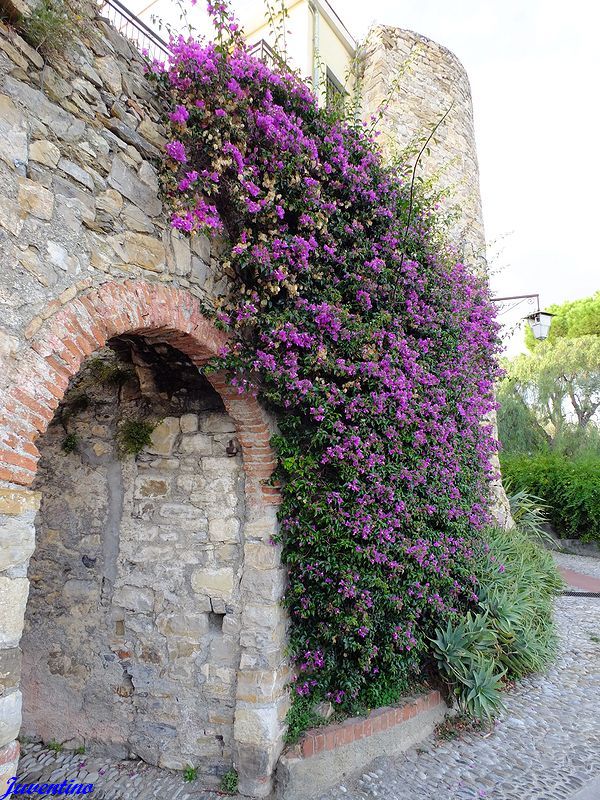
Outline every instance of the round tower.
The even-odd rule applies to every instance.
[[[418,174],[426,178],[435,178],[439,186],[449,191],[446,207],[456,209],[456,218],[451,229],[452,238],[459,249],[459,256],[468,264],[480,268],[485,266],[485,240],[479,183],[479,175],[470,87],[466,71],[455,55],[446,48],[417,33],[388,26],[376,26],[369,32],[363,52],[362,76],[363,116],[367,118],[374,114],[379,116],[377,127],[381,132],[382,146],[390,153],[409,150],[409,156],[413,161],[436,125],[444,118],[420,160]]]

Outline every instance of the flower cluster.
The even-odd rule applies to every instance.
[[[222,360],[241,391],[254,390],[277,416],[280,432],[275,439],[283,497],[280,513],[281,539],[290,581],[285,601],[292,620],[291,647],[297,658],[297,694],[329,698],[344,705],[368,698],[373,684],[400,685],[422,664],[434,626],[476,603],[475,556],[478,529],[486,523],[491,454],[497,449],[489,416],[494,407],[492,388],[496,373],[497,327],[485,284],[452,256],[430,205],[421,197],[410,198],[406,172],[386,165],[366,127],[319,108],[309,89],[292,74],[277,72],[250,56],[235,37],[229,43],[205,44],[182,39],[174,43],[171,63],[158,79],[169,95],[172,140],[167,146],[162,180],[173,212],[172,226],[190,233],[220,233],[230,244],[225,268],[230,278],[230,295],[215,315],[231,333],[231,345]]]

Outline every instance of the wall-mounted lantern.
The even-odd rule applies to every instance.
[[[506,302],[516,300],[535,299],[537,302],[537,310],[533,312],[525,317],[532,330],[534,337],[538,340],[542,340],[548,337],[550,327],[553,314],[540,310],[539,294],[528,294],[519,296],[497,297],[491,298],[492,302]]]
[[[534,337],[538,340],[542,340],[547,338],[549,333],[552,318],[554,315],[548,312],[540,311],[536,311],[525,317],[532,330]]]

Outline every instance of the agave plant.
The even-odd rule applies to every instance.
[[[459,707],[463,712],[476,719],[489,721],[495,717],[504,706],[501,694],[502,682],[505,672],[497,673],[495,665],[493,661],[480,656],[473,664],[471,669],[462,682],[458,696]]]
[[[544,500],[523,489],[508,495],[511,514],[516,526],[522,531],[533,538],[557,547],[556,542],[544,527],[548,521],[548,507]]]

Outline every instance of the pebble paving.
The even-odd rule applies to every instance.
[[[529,677],[505,696],[506,709],[492,733],[464,733],[461,738],[445,742],[431,738],[402,755],[392,759],[382,754],[363,771],[323,794],[307,786],[307,800],[482,800],[575,800],[579,791],[589,789],[595,779],[600,780],[600,598],[561,596],[556,603],[556,616],[562,640],[558,659],[546,675]],[[96,785],[92,796],[98,800],[143,800],[154,798],[173,800],[213,800],[222,794],[202,779],[185,784],[180,773],[157,769],[136,761],[113,762],[97,755],[52,752],[38,744],[25,744],[19,768],[19,781],[56,783],[68,778]],[[600,577],[600,563],[588,558],[561,554],[556,558],[563,566]],[[588,797],[597,798],[594,789]]]
[[[600,578],[600,558],[595,558],[565,553],[557,552],[553,553],[555,561],[558,565],[582,574],[588,575],[595,577]]]
[[[556,662],[546,675],[527,678],[505,697],[506,710],[491,734],[469,733],[459,739],[441,743],[432,738],[401,756],[391,759],[382,754],[366,770],[324,794],[312,795],[320,800],[367,800],[481,800],[574,800],[579,790],[600,781],[600,598],[561,596],[556,603],[556,614],[561,636],[561,648]],[[589,796],[600,800],[600,784]],[[581,567],[573,562],[563,565],[575,570]]]

